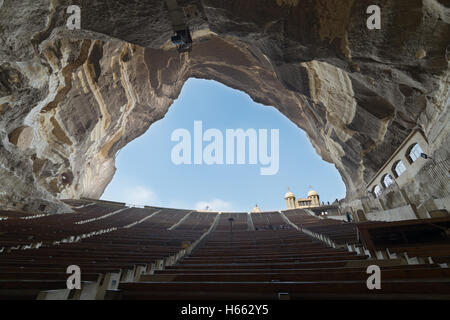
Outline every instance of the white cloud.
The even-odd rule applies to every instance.
[[[126,204],[143,205],[151,205],[157,202],[157,197],[155,193],[150,189],[146,187],[142,186],[137,186],[124,190],[123,196],[121,197],[122,201],[128,203]]]
[[[205,210],[206,207],[213,211],[232,211],[232,204],[229,202],[219,199],[214,199],[210,201],[200,201],[195,204],[195,210]]]

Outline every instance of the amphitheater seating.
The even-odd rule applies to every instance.
[[[235,231],[241,231],[239,230],[245,231],[249,229],[248,222],[247,213],[224,213],[220,215],[220,217],[216,230],[221,231],[230,231],[230,223],[229,219],[233,219],[232,225],[232,229]]]
[[[438,262],[431,263],[407,264],[403,258],[376,260],[363,252],[348,251],[346,244],[363,245],[357,231],[359,224],[342,224],[335,220],[321,219],[301,210],[291,210],[283,212],[253,213],[227,213],[203,212],[153,207],[129,208],[121,204],[98,202],[90,200],[66,200],[74,209],[74,214],[41,216],[30,219],[21,219],[29,215],[8,213],[8,219],[0,221],[0,289],[0,299],[259,299],[277,299],[280,294],[288,294],[291,299],[320,298],[450,298],[450,269],[441,267]],[[429,244],[424,245],[390,247],[390,252],[400,255],[406,250],[417,257],[432,252],[436,258],[445,259],[450,255],[449,245]],[[369,291],[366,285],[366,267],[372,264],[380,265],[384,284],[381,291]],[[78,265],[82,271],[82,290],[67,290],[66,285],[68,265]],[[301,231],[308,230],[325,236],[340,245],[334,247]],[[229,218],[233,218],[233,227],[230,226]],[[40,246],[31,246],[38,241]]]
[[[322,234],[326,236],[338,244],[355,243],[359,242],[357,226],[355,223],[346,223],[344,224],[340,223],[338,224],[329,224],[321,226],[322,225],[314,225],[307,227],[308,230],[313,232]]]
[[[307,228],[311,226],[318,225],[327,225],[329,224],[333,225],[341,223],[335,220],[328,219],[324,220],[325,219],[320,219],[316,216],[309,214],[302,209],[293,209],[295,210],[291,210],[285,211],[283,212],[286,217],[293,223],[299,227],[302,228]]]
[[[26,212],[16,211],[12,211],[0,210],[0,222],[9,219],[17,219],[25,217],[34,216],[31,214]]]
[[[183,231],[199,231],[206,232],[213,222],[217,214],[218,213],[200,212],[191,212],[187,217],[182,223],[173,229],[180,232]]]
[[[69,265],[78,265],[83,272],[82,277],[83,281],[88,281],[84,274],[114,274],[123,279],[132,279],[137,270],[144,271],[157,260],[179,251],[183,247],[180,239],[193,241],[201,235],[202,231],[194,230],[183,232],[170,232],[166,230],[189,212],[184,210],[165,210],[164,214],[154,208],[139,209],[135,208],[127,209],[101,220],[97,220],[83,224],[76,223],[91,218],[97,218],[116,210],[117,206],[106,206],[102,203],[97,205],[92,205],[77,209],[75,214],[46,216],[32,220],[17,220],[15,224],[1,229],[1,243],[16,244],[28,243],[32,241],[42,241],[42,245],[37,249],[22,250],[18,247],[12,248],[0,254],[0,281],[19,281],[21,286],[24,279],[28,282],[32,281],[35,287],[44,290],[62,289],[66,288],[66,283],[59,280]],[[74,240],[76,236],[106,227],[112,229],[108,232],[84,238],[79,241],[67,241],[56,244],[52,240],[60,240],[64,237],[68,237]],[[55,274],[55,278],[51,279],[48,273]],[[25,296],[29,298],[29,293],[34,291],[27,291]],[[5,238],[14,242],[5,242]],[[18,232],[17,237],[11,232]],[[45,272],[44,277],[38,274]],[[23,277],[17,275],[22,273]]]
[[[116,215],[101,220],[97,220],[86,224],[77,224],[77,222],[100,217],[113,212],[118,208],[114,207],[94,204],[78,210],[74,213],[59,215],[49,215],[32,219],[9,219],[3,222],[1,226],[0,242],[2,247],[13,247],[40,242],[44,244],[49,244],[55,241],[60,241],[69,237],[85,234],[99,230],[123,226],[129,221],[144,217],[152,213],[152,210],[139,211],[141,210],[128,209]]]
[[[207,299],[213,297],[227,299],[276,299],[279,293],[286,292],[293,298],[361,298],[400,297],[423,298],[432,294],[436,297],[449,297],[449,269],[443,269],[436,265],[402,265],[397,260],[391,265],[385,261],[378,261],[383,273],[383,292],[369,292],[365,282],[367,278],[366,267],[374,262],[367,256],[328,247],[322,242],[311,238],[291,228],[280,228],[276,230],[272,227],[286,225],[281,216],[275,217],[275,213],[255,214],[251,215],[256,232],[240,231],[231,232],[225,229],[216,229],[206,237],[203,244],[178,264],[158,271],[151,275],[142,275],[139,282],[120,284],[121,299]],[[303,227],[307,226],[317,232],[322,232],[331,238],[343,243],[348,240],[357,242],[356,226],[352,224],[342,224],[333,220],[319,219],[301,211],[288,213],[287,216]],[[437,286],[435,291],[433,285]]]
[[[262,214],[256,213],[252,213],[251,216],[255,229],[256,230],[263,230],[267,229],[276,230],[280,229],[289,228],[288,227],[287,223],[283,220],[279,213],[280,212],[269,212]]]
[[[279,293],[288,292],[291,298],[335,298],[344,295],[348,298],[379,297],[380,294],[370,294],[365,284],[367,257],[343,250],[326,247],[323,243],[292,230],[265,230],[258,232],[239,232],[232,238],[228,232],[214,231],[205,240],[203,245],[177,265],[168,267],[164,270],[157,271],[152,275],[141,275],[140,282],[120,284],[121,299],[204,299],[212,296],[225,299],[276,299]],[[385,287],[382,292],[389,295],[407,294],[412,297],[433,292],[437,295],[448,294],[449,287],[448,278],[450,271],[434,265],[422,266],[382,266]],[[431,283],[439,285],[437,290],[433,291]],[[416,282],[410,282],[411,277],[421,280]],[[420,290],[411,290],[411,286],[418,286]],[[426,278],[426,284],[421,283]]]

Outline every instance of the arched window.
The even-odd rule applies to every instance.
[[[394,183],[394,181],[391,175],[390,174],[386,174],[383,179],[384,180],[382,180],[385,187],[386,188],[387,188]]]
[[[379,197],[381,195],[382,191],[382,190],[379,185],[377,185],[373,188],[373,192],[375,196],[375,197]]]
[[[421,157],[421,153],[423,153],[423,151],[419,144],[416,143],[411,147],[409,152],[408,155],[410,162],[413,163],[419,158]]]
[[[400,160],[395,163],[393,168],[394,172],[394,175],[397,177],[401,176],[402,173],[406,171],[406,167],[405,166],[401,160]]]

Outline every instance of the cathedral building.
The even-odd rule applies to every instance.
[[[284,199],[286,200],[286,205],[287,209],[299,209],[306,208],[319,207],[320,205],[320,198],[317,192],[311,189],[308,193],[307,198],[296,198],[294,194],[292,192],[288,191],[285,195]]]

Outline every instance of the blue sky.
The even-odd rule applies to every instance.
[[[130,143],[119,152],[116,161],[117,172],[100,199],[119,201],[139,205],[148,205],[192,209],[203,209],[207,206],[213,210],[226,211],[250,211],[256,203],[264,211],[285,209],[284,195],[289,187],[297,197],[306,197],[310,185],[318,192],[322,201],[332,201],[345,196],[345,187],[339,174],[334,165],[324,162],[316,153],[304,132],[274,108],[256,103],[246,94],[211,80],[189,79],[185,84],[179,97],[170,108],[164,119],[153,124],[145,134]],[[175,165],[171,159],[172,148],[179,143],[171,140],[172,131],[181,128],[187,129],[193,137],[194,133],[193,127],[196,120],[203,121],[203,131],[212,128],[220,130],[225,138],[225,129],[268,129],[270,140],[270,129],[279,129],[279,169],[276,175],[260,175],[261,164],[229,165],[183,165]],[[204,142],[203,147],[209,144]],[[226,153],[224,146],[224,158]]]

